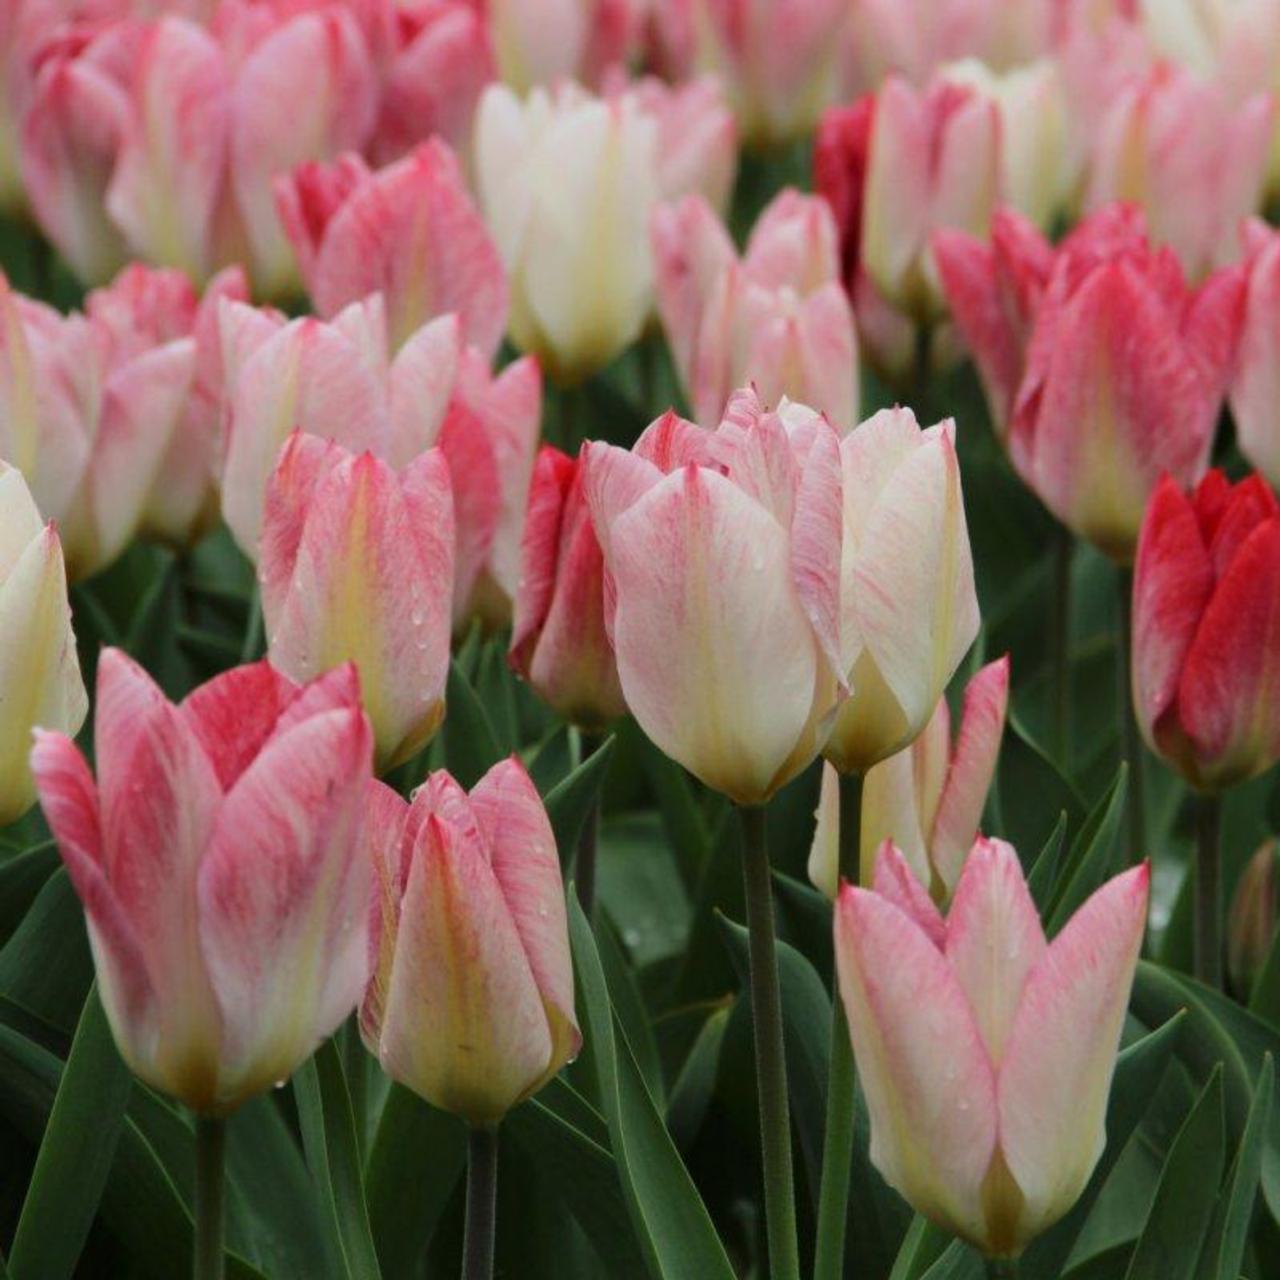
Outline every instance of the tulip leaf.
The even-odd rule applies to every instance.
[[[1101,885],[1111,870],[1116,843],[1124,817],[1128,766],[1121,764],[1111,785],[1078,831],[1051,897],[1046,915],[1046,932],[1051,936],[1057,933],[1089,896]]]
[[[394,1280],[418,1275],[417,1267],[461,1176],[466,1156],[466,1130],[461,1120],[430,1105],[400,1084],[392,1084],[384,1102],[369,1154],[364,1182],[372,1232],[384,1277]]]
[[[597,1084],[633,1228],[653,1280],[684,1280],[695,1275],[701,1280],[733,1280],[734,1273],[700,1196],[667,1131],[621,1031],[615,1027],[607,986],[592,931],[574,895],[569,896],[570,935],[586,1023],[585,1032],[592,1042]]]
[[[1222,1070],[1216,1067],[1172,1144],[1164,1165],[1146,1223],[1134,1249],[1124,1280],[1193,1280],[1203,1243],[1211,1221],[1223,1172],[1226,1145]]]
[[[451,663],[446,688],[446,717],[442,731],[448,767],[455,778],[467,791],[503,756],[489,714],[455,658]]]
[[[131,1089],[131,1076],[116,1048],[95,985],[87,997],[42,1140],[10,1252],[10,1272],[18,1280],[58,1280],[72,1275],[93,1221],[113,1161]]]
[[[46,840],[0,859],[0,943],[7,941],[18,927],[40,891],[61,864],[56,845],[52,840]]]
[[[828,988],[833,985],[834,970],[832,906],[825,896],[809,884],[774,870],[772,880],[777,911],[777,926],[779,934],[793,944],[813,965]]]
[[[543,800],[555,837],[562,866],[569,866],[591,807],[598,803],[615,745],[613,736],[605,740],[571,772],[548,791]]]
[[[649,1022],[649,1016],[634,973],[609,919],[601,917],[597,921],[594,931],[597,948],[615,1015],[634,1056],[649,1092],[660,1112],[665,1108],[666,1094],[661,1062]]]
[[[948,1233],[918,1213],[912,1220],[894,1261],[889,1280],[920,1280],[952,1247],[955,1242]]]
[[[668,1098],[666,1113],[667,1126],[678,1146],[688,1148],[700,1129],[713,1095],[719,1070],[721,1050],[732,1009],[732,1003],[724,1003],[712,1008],[699,1030],[674,1082]]]
[[[1027,886],[1039,912],[1043,915],[1046,911],[1058,881],[1067,825],[1067,816],[1064,810],[1060,815],[1056,825],[1027,874]]]
[[[1265,1056],[1248,1119],[1206,1239],[1198,1273],[1202,1280],[1235,1280],[1241,1274],[1248,1233],[1260,1181],[1267,1131],[1270,1119],[1274,1092],[1274,1060],[1268,1052]]]
[[[381,1276],[369,1220],[352,1107],[336,1043],[330,1037],[294,1075],[294,1091],[308,1163],[329,1216],[343,1270],[353,1280],[367,1280]]]
[[[1250,1011],[1280,1030],[1280,927],[1275,932],[1266,959],[1255,980],[1248,1001]]]

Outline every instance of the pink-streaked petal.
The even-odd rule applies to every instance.
[[[892,902],[910,917],[940,952],[947,950],[948,922],[943,919],[926,886],[892,839],[886,838],[880,846],[876,855],[871,886],[878,895]]]
[[[584,470],[584,487],[595,530],[608,565],[611,555],[611,529],[616,519],[663,479],[663,470],[659,464],[631,451],[601,442],[588,442],[583,446],[579,464]]]
[[[388,461],[398,468],[437,442],[457,382],[462,351],[458,316],[450,314],[431,321],[418,330],[404,343],[391,365],[388,387],[391,422],[391,437]]]
[[[518,667],[527,675],[529,651],[550,610],[556,586],[562,522],[567,494],[579,468],[576,461],[551,445],[544,445],[537,454],[532,476],[521,546],[521,565],[516,598],[510,652]]]
[[[913,749],[909,746],[867,769],[863,778],[861,806],[859,883],[865,887],[871,884],[879,852],[886,841],[892,842],[920,883],[928,890],[932,877],[928,847],[919,809]]]
[[[359,1026],[362,1038],[372,1054],[377,1055],[398,931],[401,900],[405,887],[413,841],[406,838],[410,806],[396,791],[375,779],[370,783],[367,794],[362,836],[373,871],[374,890],[371,896],[369,938],[372,958],[371,975],[359,1008]]]

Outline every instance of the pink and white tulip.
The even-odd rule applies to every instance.
[[[509,656],[510,664],[560,717],[587,730],[597,731],[626,712],[604,616],[604,561],[587,504],[583,482],[584,464],[547,445],[540,450],[535,464],[521,548],[521,562]]]
[[[161,334],[159,344],[121,342],[112,324],[90,314],[64,315],[43,304],[14,293],[0,276],[0,454],[22,470],[43,516],[58,523],[71,579],[87,577],[116,559],[143,524],[189,404],[197,361],[197,339]]]
[[[944,695],[924,730],[909,747],[869,769],[862,783],[859,884],[871,885],[876,853],[887,839],[897,845],[920,884],[941,904],[950,900],[975,837],[996,769],[1008,702],[1009,662],[1007,656],[982,668],[966,686],[958,736],[952,741],[950,711]],[[824,765],[815,837],[807,868],[811,882],[833,901],[839,890],[839,775],[829,763]]]
[[[841,569],[841,474],[838,436],[824,418],[794,405],[784,413],[767,412],[752,391],[733,397],[723,422],[711,433],[670,413],[647,428],[632,451],[590,442],[585,448],[586,489],[607,572],[606,616],[626,705],[656,746],[710,786],[745,805],[760,804],[810,763],[822,747],[843,681],[840,623]]]
[[[384,169],[372,173],[357,154],[344,155],[331,165],[307,164],[275,182],[278,209],[317,313],[329,319],[376,291],[383,295],[392,345],[397,348],[427,322],[447,312],[459,315],[467,342],[492,359],[507,324],[508,288],[499,253],[468,193],[458,161],[446,144],[435,138]]]
[[[990,1256],[1012,1258],[1069,1210],[1082,1192],[1105,1146],[1105,1108],[1145,923],[1150,879],[1146,863],[1111,879],[1091,896],[1051,942],[1046,939],[1014,848],[1001,841],[979,839],[968,856],[945,920],[896,847],[887,842],[877,862],[874,889],[843,886],[834,912],[838,983],[871,1120],[871,1159],[882,1175],[922,1214]]]
[[[587,85],[598,86],[606,70],[623,64],[636,35],[639,5],[633,0],[525,0],[486,0],[485,6],[501,79],[520,95],[537,86],[547,86],[566,79]]]
[[[354,454],[335,443],[297,432],[285,445],[268,484],[260,551],[259,578],[269,657],[280,671],[302,683],[346,662],[354,663],[374,735],[376,771],[383,773],[415,755],[429,741],[443,719],[450,650],[454,564],[454,520],[448,463],[439,447],[422,452],[399,472],[371,453]]]
[[[85,912],[103,1006],[121,1054],[139,1078],[201,1112],[223,1114],[289,1076],[355,1008],[371,970],[370,911],[372,868],[361,836],[371,780],[371,733],[359,702],[358,681],[347,666],[300,690],[264,662],[227,671],[173,706],[146,673],[118,650],[106,649],[99,660],[95,723],[97,782],[69,737],[39,730],[31,759],[42,805]]]
[[[1268,94],[1257,94],[1237,106],[1222,87],[1168,67],[1160,67],[1121,94],[1103,119],[1090,162],[1085,207],[1092,212],[1119,200],[1134,202],[1143,208],[1153,242],[1173,248],[1187,274],[1195,281],[1239,258],[1239,230],[1243,221],[1261,209],[1269,148],[1275,119],[1275,104]]]
[[[1166,476],[1155,490],[1143,522],[1134,575],[1132,678],[1136,718],[1150,747],[1196,788],[1215,792],[1263,772],[1280,759],[1280,690],[1274,658],[1280,630],[1280,503],[1257,474],[1234,486],[1215,469],[1188,495]]]
[[[840,707],[822,753],[843,773],[861,773],[907,746],[927,725],[949,680],[978,632],[979,614],[952,420],[922,430],[910,409],[883,410],[849,433],[841,443],[843,522],[840,577],[840,670],[851,693]]]
[[[726,230],[706,202],[696,196],[656,209],[651,230],[656,270],[658,307],[681,380],[698,421],[709,428],[719,422],[733,389],[752,383],[763,401],[775,406],[785,397],[818,407],[838,428],[847,429],[857,418],[859,390],[857,341],[853,313],[840,282],[840,263],[835,223],[825,202],[789,189],[776,196],[754,227],[744,256],[740,259]]]
[[[519,574],[520,539],[540,420],[541,382],[536,362],[519,360],[494,377],[483,354],[466,344],[458,318],[446,315],[422,327],[389,359],[381,298],[376,296],[342,310],[330,323],[307,317],[293,321],[251,308],[227,304],[221,316],[227,395],[227,444],[222,481],[223,514],[241,549],[256,561],[269,477],[285,440],[296,429],[339,444],[353,453],[369,451],[400,471],[426,450],[439,445],[449,465],[457,535],[454,587],[454,622],[476,614],[492,626],[509,620]]]
[[[445,770],[432,774],[408,804],[388,788],[378,786],[370,841],[377,882],[374,912],[377,962],[359,1014],[362,1036],[389,1076],[435,1105],[479,1127],[494,1127],[508,1110],[544,1086],[580,1049],[562,879],[553,832],[537,792],[520,762],[514,757],[495,765],[467,794]]]
[[[1246,268],[1246,293],[1238,356],[1230,388],[1230,403],[1240,450],[1252,465],[1262,472],[1274,487],[1280,484],[1280,234],[1259,221],[1248,228],[1249,251]]]
[[[89,707],[81,674],[71,620],[61,543],[55,526],[42,520],[20,471],[0,462],[0,709],[0,762],[0,827],[20,818],[36,800],[36,789],[29,762],[31,732],[37,725],[73,735],[79,731]]]

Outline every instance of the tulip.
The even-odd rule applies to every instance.
[[[947,226],[985,238],[999,197],[1001,176],[1000,113],[994,100],[969,86],[937,77],[926,91],[916,91],[902,77],[892,76],[874,97],[827,113],[820,122],[815,143],[814,167],[816,189],[831,202],[840,231],[843,256],[851,284],[860,266],[886,301],[924,323],[936,320],[943,312],[943,300],[929,244],[933,231]]]
[[[1276,840],[1268,839],[1257,850],[1246,865],[1232,898],[1227,925],[1227,966],[1232,990],[1241,1001],[1247,1003],[1258,975],[1262,973],[1275,943],[1277,924],[1277,909],[1280,904],[1280,870]]]
[[[624,61],[635,32],[638,4],[629,0],[489,0],[487,11],[501,79],[522,95],[537,85],[549,85],[565,79],[596,86],[605,70]]]
[[[332,166],[306,165],[276,181],[277,206],[317,312],[328,319],[374,292],[383,293],[392,345],[398,349],[426,322],[447,312],[459,315],[467,341],[492,359],[506,325],[507,285],[498,251],[468,194],[457,160],[446,144],[436,138],[390,166],[372,174],[357,155],[341,156]]]
[[[437,443],[449,464],[457,532],[454,614],[456,624],[475,614],[494,627],[508,620],[518,579],[521,531],[539,426],[541,383],[535,362],[519,360],[494,377],[481,354],[464,343],[458,318],[446,315],[421,328],[388,363],[385,322],[378,296],[347,308],[328,323],[308,317],[291,322],[244,306],[224,305],[221,316],[224,352],[230,352],[226,374],[228,438],[222,485],[224,516],[242,550],[256,562],[267,483],[284,441],[295,427],[356,452],[370,451],[399,470]]]
[[[1171,251],[1149,245],[1141,212],[1130,206],[1116,206],[1088,219],[1058,247],[1039,302],[1008,430],[1008,446],[1016,470],[1057,518],[1122,564],[1131,562],[1144,507],[1162,470],[1187,485],[1203,475],[1238,340],[1244,289],[1241,270],[1217,272],[1198,289],[1189,288]]]
[[[535,465],[521,547],[521,563],[509,657],[510,664],[560,717],[593,733],[626,712],[614,657],[604,621],[604,564],[584,492],[582,463],[547,445],[540,450]]]
[[[1144,863],[1107,882],[1090,897],[1052,941],[1047,942],[1014,849],[1003,841],[979,839],[969,854],[945,921],[896,848],[888,842],[877,861],[874,890],[843,886],[836,906],[835,941],[839,987],[870,1115],[872,1162],[917,1211],[993,1258],[1011,1258],[1068,1211],[1082,1192],[1104,1148],[1107,1097],[1146,918],[1150,869]]]
[[[1197,789],[1214,792],[1265,771],[1280,757],[1280,704],[1270,660],[1280,628],[1280,506],[1263,480],[1255,475],[1234,486],[1215,469],[1188,495],[1168,476],[1157,485],[1142,525],[1134,577],[1133,612],[1133,697],[1139,724],[1150,747]]]
[[[213,278],[201,298],[181,273],[134,264],[120,273],[111,285],[90,292],[84,305],[91,320],[108,334],[111,363],[138,358],[148,350],[188,336],[194,341],[194,362],[189,394],[142,511],[139,533],[179,548],[191,547],[217,520],[218,502],[216,481],[222,400],[221,348],[217,317],[221,300],[245,301],[249,285],[241,267],[228,268]]]
[[[222,1115],[289,1076],[354,1008],[369,976],[370,960],[369,908],[372,874],[361,838],[370,775],[371,733],[360,707],[357,679],[349,665],[300,690],[264,662],[225,672],[173,706],[145,672],[118,650],[105,649],[99,660],[95,720],[96,781],[73,743],[60,733],[38,730],[31,763],[42,805],[85,912],[103,1005],[120,1053],[136,1076],[200,1112]]]
[[[536,355],[549,376],[562,385],[577,383],[608,363],[638,335],[652,306],[652,265],[647,236],[648,220],[658,196],[656,122],[629,96],[607,102],[566,84],[551,92],[536,88],[522,104],[506,86],[491,86],[481,101],[476,128],[477,175],[481,202],[511,280],[510,335],[517,346]]]
[[[988,792],[994,779],[1007,708],[1009,664],[1007,656],[983,667],[966,687],[959,733],[953,744],[947,698],[941,698],[926,727],[910,746],[871,768],[862,781],[859,847],[861,851],[860,884],[872,883],[875,855],[886,839],[895,842],[919,882],[938,903],[949,902],[978,829]],[[824,764],[817,829],[808,867],[810,880],[833,902],[839,889],[840,810],[838,800],[839,776],[830,764]]]
[[[1240,452],[1274,485],[1280,484],[1280,235],[1258,221],[1249,228],[1245,304],[1237,362],[1230,390],[1230,401]]]
[[[1160,67],[1119,95],[1103,119],[1090,164],[1085,207],[1094,211],[1118,200],[1137,202],[1145,211],[1153,242],[1172,247],[1189,277],[1197,280],[1238,258],[1238,229],[1242,220],[1261,209],[1267,157],[1275,114],[1271,96],[1259,93],[1236,107],[1222,88],[1168,67]]]
[[[496,764],[467,794],[446,771],[433,772],[409,804],[381,785],[371,814],[376,962],[360,1011],[361,1036],[389,1076],[432,1103],[480,1128],[493,1128],[512,1107],[541,1089],[579,1050],[564,893],[553,831],[537,792],[517,757]]]
[[[3,550],[0,554],[0,649],[6,656],[0,683],[0,747],[5,765],[0,777],[0,826],[19,819],[36,800],[36,787],[28,760],[32,727],[39,725],[74,735],[84,722],[88,709],[71,622],[61,544],[55,525],[43,523],[20,471],[0,462],[0,526]]]
[[[651,230],[656,270],[658,306],[680,376],[699,423],[712,427],[719,421],[734,388],[752,383],[763,401],[775,405],[786,397],[819,407],[838,428],[855,422],[858,403],[857,345],[853,313],[841,285],[836,229],[826,202],[788,189],[775,198],[759,219],[740,260],[727,233],[706,202],[696,196],[656,209]]]
[[[355,664],[374,736],[376,771],[383,773],[417,754],[442,722],[449,661],[454,551],[453,513],[448,464],[438,447],[422,453],[399,473],[369,452],[357,456],[337,444],[296,432],[286,444],[268,484],[261,543],[260,578],[269,657],[280,671],[301,683],[347,661]]]
[[[0,276],[0,454],[22,469],[43,517],[59,522],[69,577],[80,579],[106,566],[123,551],[143,521],[188,402],[196,360],[196,339],[185,336],[137,350],[118,342],[109,324],[91,315],[62,315],[49,307],[14,293]]]
[[[840,706],[823,754],[843,773],[861,773],[905,747],[925,728],[952,674],[977,633],[979,615],[954,437],[954,423],[949,420],[922,431],[910,409],[881,410],[841,441],[843,480],[843,534],[840,575],[840,670],[852,693]]]
[[[632,451],[590,442],[584,451],[585,489],[607,569],[606,612],[625,703],[654,744],[709,785],[743,805],[759,805],[808,765],[821,747],[842,680],[839,622],[840,572],[840,468],[836,433],[823,418],[793,405],[784,414],[766,411],[752,391],[734,396],[717,431],[707,432],[669,413],[646,429]]]

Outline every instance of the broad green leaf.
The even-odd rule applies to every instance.
[[[613,737],[609,737],[585,760],[553,787],[544,797],[544,804],[554,832],[562,866],[569,866],[587,817],[592,807],[598,803],[615,745]]]
[[[814,966],[828,988],[833,984],[834,968],[831,903],[814,886],[775,870],[772,875],[779,936],[794,945]]]
[[[675,1148],[624,1040],[616,1033],[605,978],[591,929],[574,896],[569,901],[570,933],[587,1034],[593,1042],[598,1087],[614,1153],[636,1235],[653,1280],[733,1280],[734,1273],[697,1190]]]
[[[1067,824],[1067,814],[1062,812],[1053,830],[1027,874],[1027,884],[1037,908],[1041,914],[1045,913],[1058,881]]]
[[[458,1118],[432,1107],[400,1084],[393,1084],[385,1101],[368,1158],[365,1185],[371,1229],[385,1280],[404,1280],[417,1275],[417,1266],[461,1175],[466,1155],[466,1128]]]
[[[1127,1280],[1191,1280],[1212,1218],[1225,1162],[1225,1144],[1222,1073],[1216,1068],[1174,1141],[1162,1171],[1147,1221],[1136,1245],[1125,1276]]]
[[[0,942],[6,941],[18,927],[40,891],[61,862],[55,843],[48,839],[16,853],[0,857]]]
[[[1122,763],[1111,786],[1089,815],[1074,840],[1050,901],[1046,916],[1046,932],[1051,936],[1057,933],[1083,903],[1106,879],[1112,867],[1116,843],[1124,816],[1128,767]]]
[[[672,1087],[667,1105],[666,1118],[667,1126],[678,1146],[686,1148],[692,1143],[700,1128],[713,1094],[720,1063],[720,1054],[732,1007],[730,1002],[713,1007],[700,1029]]]
[[[381,1274],[370,1228],[352,1108],[337,1048],[331,1037],[295,1073],[293,1084],[308,1165],[319,1187],[336,1240],[344,1275],[354,1280],[377,1280]]]
[[[10,1272],[18,1280],[59,1280],[71,1276],[99,1206],[101,1194],[112,1164],[131,1089],[131,1077],[116,1048],[95,985],[87,997],[43,1137],[10,1252]]]
[[[465,789],[470,790],[489,768],[503,756],[487,711],[455,658],[451,663],[446,688],[446,716],[442,732],[445,752],[450,772]]]
[[[660,1058],[650,1025],[648,1013],[635,976],[612,926],[607,919],[599,918],[595,927],[597,950],[606,978],[610,998],[616,1016],[655,1104],[661,1110],[665,1108],[666,1093]]]

